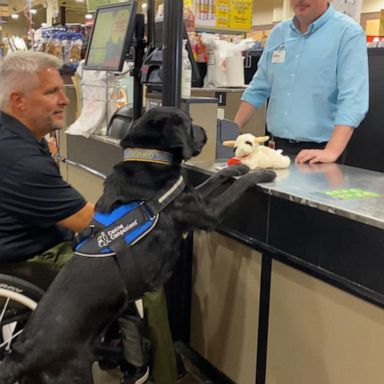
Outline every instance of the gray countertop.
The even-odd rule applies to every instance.
[[[120,140],[118,139],[116,139],[110,136],[104,135],[92,135],[91,138],[98,141],[113,145],[113,146],[121,148],[120,147]]]
[[[239,92],[243,93],[246,88],[246,86],[242,87],[208,87],[202,88],[194,87],[192,88],[192,92],[196,91],[197,92],[223,92],[232,93]]]
[[[384,229],[384,173],[377,172],[335,164],[297,164],[293,162],[288,169],[276,170],[277,177],[275,182],[260,184],[260,187],[268,194],[286,199],[291,201],[379,228]],[[226,165],[222,163],[192,162],[194,163],[186,163],[186,167],[196,168],[209,175]],[[113,161],[114,164],[121,155],[121,150],[118,140],[109,137],[96,135],[91,137],[97,142],[109,144],[119,150]],[[82,159],[74,158],[72,160],[89,165]],[[102,172],[107,174],[112,166]],[[84,148],[78,150],[83,154]]]
[[[288,169],[276,170],[277,177],[274,182],[261,184],[260,187],[268,194],[286,199],[300,204],[305,205],[366,224],[384,229],[384,174],[377,172],[335,164],[297,164],[293,163]],[[210,174],[224,165],[219,163],[187,163],[186,167],[196,167]]]

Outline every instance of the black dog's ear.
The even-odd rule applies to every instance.
[[[171,107],[163,107],[163,111],[167,111],[167,119],[164,120],[163,125],[163,137],[168,147],[173,153],[178,155],[182,160],[187,160],[200,153],[207,140],[206,133],[202,127],[192,124],[192,120],[189,114],[179,109]]]
[[[168,148],[173,152],[179,154],[182,159],[187,160],[191,158],[194,154],[192,132],[192,125],[190,119],[184,119],[179,116],[175,116],[174,118],[165,125],[163,133],[167,143]]]
[[[126,135],[120,142],[121,147],[124,149],[130,147],[155,148],[164,149],[164,144],[162,138],[162,129],[161,114],[155,112],[160,108],[154,108],[154,112],[152,109],[136,120],[130,125]]]
[[[135,130],[135,127],[139,124],[142,118],[140,118],[135,121],[132,121],[130,125],[127,130],[127,132],[123,139],[121,140],[120,141],[120,145],[123,149],[133,146],[132,139],[132,132],[136,131]]]
[[[188,114],[174,107],[158,107],[150,110],[140,118],[132,123],[125,138],[120,143],[123,148],[134,147],[154,148],[172,152],[177,158],[186,160],[200,153],[201,150],[206,141],[206,136],[204,130],[200,127],[192,125],[192,121]]]

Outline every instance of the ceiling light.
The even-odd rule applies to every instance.
[[[148,8],[148,4],[147,3],[143,3],[141,6],[143,10],[146,10]]]
[[[38,12],[37,11],[36,9],[30,9],[30,11],[29,12],[34,15]]]
[[[85,17],[85,19],[89,20],[93,18],[93,15],[91,14],[86,14]]]
[[[11,18],[14,19],[18,19],[19,17],[19,15],[14,13],[12,15],[11,13]]]

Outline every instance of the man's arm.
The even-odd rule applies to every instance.
[[[74,214],[58,222],[58,224],[76,233],[81,231],[87,227],[91,221],[93,216],[94,210],[94,204],[88,202],[86,205]]]
[[[337,125],[334,130],[330,139],[325,148],[325,150],[335,154],[335,160],[342,154],[346,147],[354,131],[354,128],[349,126],[343,125]]]
[[[256,107],[245,101],[241,101],[239,108],[236,115],[234,119],[234,121],[239,127],[239,128],[241,132],[243,128],[250,119],[256,110]]]
[[[334,130],[330,139],[326,146],[323,150],[317,150],[313,149],[305,150],[300,151],[295,160],[297,163],[301,163],[308,162],[311,164],[316,163],[326,163],[335,162],[343,152],[347,145],[353,133],[354,128],[344,125],[337,125]]]

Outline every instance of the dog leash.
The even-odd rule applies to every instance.
[[[142,296],[145,291],[146,286],[140,270],[137,266],[130,248],[144,237],[154,228],[158,221],[159,213],[167,207],[185,188],[185,184],[182,175],[176,182],[161,189],[159,193],[153,198],[147,202],[141,201],[136,201],[124,204],[115,209],[109,214],[104,214],[99,212],[95,212],[94,217],[89,227],[90,235],[81,241],[77,246],[75,250],[76,255],[84,257],[113,257],[118,265],[128,291],[129,301]]]

